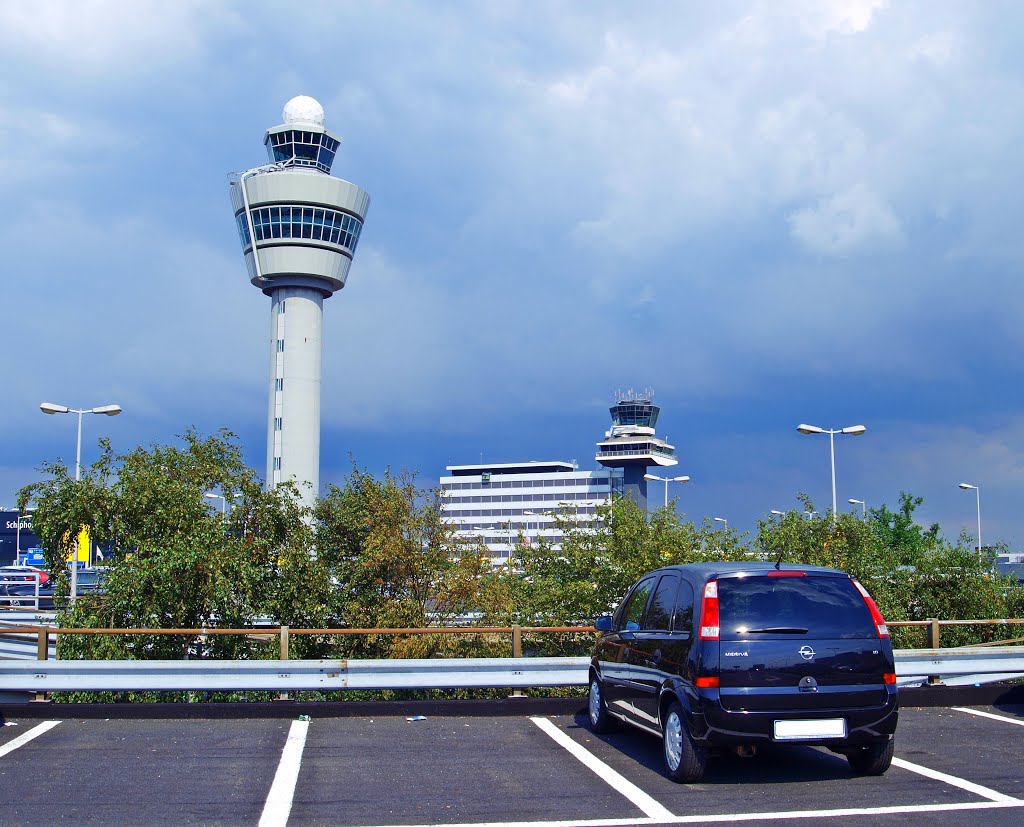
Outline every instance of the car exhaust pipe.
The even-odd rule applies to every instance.
[[[757,751],[756,745],[740,745],[735,748],[736,755],[741,758],[752,758],[756,755]]]

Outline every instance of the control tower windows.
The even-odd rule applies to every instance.
[[[284,238],[307,239],[343,246],[354,253],[357,245],[363,223],[353,216],[334,210],[297,206],[260,207],[250,211],[256,241]],[[243,211],[238,218],[239,234],[245,249],[249,246],[248,226]]]
[[[285,130],[280,132],[273,133],[268,136],[268,152],[271,161],[275,162],[314,167],[326,173],[330,173],[339,144],[337,140],[326,134],[301,130]]]

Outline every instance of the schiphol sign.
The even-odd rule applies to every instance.
[[[30,514],[11,510],[0,512],[0,565],[8,565],[15,561],[19,547],[22,551],[39,546],[38,537],[34,534]]]

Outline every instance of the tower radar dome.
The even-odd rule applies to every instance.
[[[291,98],[285,105],[283,111],[283,120],[284,124],[301,123],[311,123],[322,127],[324,123],[324,110],[320,103],[311,97],[302,95]]]

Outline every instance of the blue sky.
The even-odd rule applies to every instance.
[[[80,408],[118,402],[125,413],[83,421],[83,463],[93,461],[101,434],[119,451],[225,425],[239,435],[252,467],[264,471],[269,300],[248,283],[227,195],[227,175],[264,162],[263,134],[294,94],[315,96],[344,143],[333,171],[370,191],[373,201],[347,287],[325,303],[321,481],[341,483],[354,460],[374,472],[408,467],[433,484],[449,463],[573,458],[589,469],[616,390],[653,387],[662,410],[658,433],[674,444],[690,484],[670,490],[690,519],[721,516],[742,531],[806,491],[823,512],[831,500],[828,438],[797,435],[796,424],[868,426],[865,436],[836,440],[838,497],[894,506],[901,490],[924,498],[920,522],[939,521],[947,538],[976,533],[975,494],[957,489],[962,480],[981,486],[983,539],[1021,549],[1024,418],[1021,206],[1024,82],[1019,44],[1024,8],[1013,2],[651,2],[427,2],[175,3],[53,1],[0,6],[0,115],[4,318],[6,416],[0,422],[0,503],[8,505],[46,459],[74,460],[75,417],[45,417],[37,409],[43,400]]]

